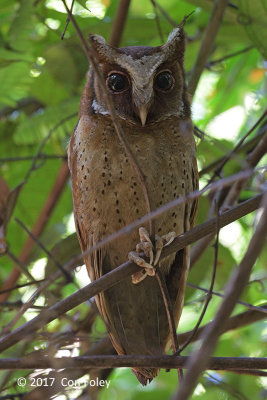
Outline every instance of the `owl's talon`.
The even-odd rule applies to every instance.
[[[137,272],[132,275],[132,282],[133,284],[137,284],[139,283],[146,278],[147,274],[147,272],[144,268],[143,270]]]
[[[143,268],[141,271],[139,271],[132,275],[132,281],[135,285],[136,284],[142,281],[147,275],[152,276],[155,274],[154,268],[151,264],[147,263],[144,259],[139,256],[139,253],[132,251],[133,252],[129,252],[128,257],[130,261],[132,261],[139,266]]]
[[[148,257],[149,259],[149,263],[152,264],[154,255],[153,252],[153,246],[151,242],[150,241],[148,242],[142,242],[137,244],[136,247],[136,252],[139,253],[144,252],[147,258]]]
[[[151,276],[155,276],[155,268],[160,258],[163,247],[169,245],[174,239],[177,233],[173,232],[170,232],[167,234],[160,237],[157,234],[155,237],[155,245],[154,247],[147,231],[144,227],[140,227],[139,232],[140,240],[141,242],[136,245],[136,252],[133,251],[128,254],[128,258],[139,266],[145,269],[143,271],[139,271],[132,275],[132,283],[136,284],[142,281],[147,275]],[[145,256],[149,258],[149,263],[147,262],[139,255],[141,252],[145,252]]]
[[[138,265],[139,266],[146,269],[147,270],[155,268],[152,265],[148,263],[141,257],[139,255],[137,252],[132,251],[128,253],[128,257],[130,261],[132,261]]]
[[[173,231],[172,231],[167,234],[162,236],[161,239],[163,240],[164,246],[164,247],[170,245],[168,244],[172,243],[176,236],[176,233]]]
[[[159,260],[162,250],[162,249],[164,245],[162,238],[157,235],[155,237],[155,246],[156,254],[154,260],[154,265],[156,266]]]

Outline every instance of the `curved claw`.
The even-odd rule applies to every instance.
[[[174,239],[177,233],[173,232],[170,232],[167,234],[160,237],[157,234],[155,237],[155,250],[153,251],[154,247],[149,235],[148,231],[144,227],[140,227],[139,230],[140,242],[136,246],[136,252],[132,251],[128,253],[128,258],[139,266],[143,268],[143,270],[139,271],[132,275],[132,283],[136,284],[142,281],[147,275],[151,276],[155,276],[155,267],[159,261],[160,257],[163,247],[168,246]],[[149,263],[144,260],[140,255],[141,252],[144,252],[149,259]],[[156,252],[155,257],[153,256]]]
[[[132,275],[132,282],[133,284],[137,284],[139,283],[146,278],[147,274],[147,272],[144,268],[143,270],[139,271]]]
[[[169,245],[174,240],[176,236],[176,233],[173,231],[172,231],[167,234],[162,236],[161,239],[163,240],[164,246],[164,247]]]
[[[141,258],[137,252],[132,251],[128,253],[128,258],[129,260],[134,262],[135,263],[139,266],[146,269],[154,269],[154,268],[151,264],[147,263],[142,257]]]

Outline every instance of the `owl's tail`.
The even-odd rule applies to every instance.
[[[149,383],[158,375],[159,371],[159,369],[157,368],[133,368],[132,371],[136,376],[139,382],[144,386],[146,386],[148,382]]]

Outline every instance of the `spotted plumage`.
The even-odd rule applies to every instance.
[[[166,44],[159,47],[133,47],[117,49],[106,44],[103,38],[92,34],[91,40],[99,66],[112,96],[117,115],[132,152],[145,176],[151,202],[151,208],[155,209],[178,197],[183,196],[198,188],[198,180],[192,124],[190,117],[190,106],[187,96],[183,69],[184,35],[182,26],[172,32]],[[147,210],[142,187],[134,169],[117,136],[95,72],[90,68],[80,106],[79,120],[72,137],[69,148],[69,163],[71,174],[76,230],[83,251],[102,239],[146,214]],[[155,277],[148,277],[135,286],[130,277],[96,296],[97,305],[102,316],[113,344],[119,354],[162,354],[170,344],[169,328],[162,296]],[[94,280],[123,263],[139,241],[138,229],[113,241],[85,259],[90,279]],[[174,318],[177,325],[181,314],[189,260],[189,249],[186,248],[160,262],[159,266],[164,274],[174,310]],[[190,202],[178,206],[164,213],[155,220],[155,232],[160,236],[172,231],[179,235],[194,225],[197,203]],[[154,368],[135,368],[134,372],[141,383],[145,384],[158,374],[158,370]]]

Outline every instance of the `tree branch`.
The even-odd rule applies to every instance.
[[[126,21],[131,0],[120,0],[117,9],[114,21],[112,26],[112,30],[110,38],[110,41],[109,41],[111,45],[117,47],[119,46],[122,35]]]
[[[34,357],[14,358],[0,359],[0,369],[5,370],[10,369],[14,370],[31,369],[44,369],[48,368],[59,369],[65,368],[69,369],[84,368],[82,369],[95,368],[135,367],[155,367],[171,369],[181,368],[185,368],[190,357],[182,356],[154,356],[134,355],[130,356],[110,355],[98,355],[94,356],[66,357],[49,359],[48,357],[38,358]],[[207,364],[207,369],[216,370],[232,370],[237,369],[241,370],[254,369],[267,369],[267,359],[263,358],[229,357],[212,357]]]
[[[194,352],[187,364],[188,371],[179,389],[175,398],[181,400],[187,400],[192,393],[197,383],[197,380],[202,371],[206,369],[211,355],[220,336],[223,332],[225,326],[235,305],[248,281],[253,266],[265,243],[267,220],[267,193],[266,193],[262,202],[262,206],[264,210],[255,232],[250,242],[245,255],[242,260],[238,269],[234,271],[234,273],[226,287],[225,296],[213,321],[203,332],[201,336],[202,340],[202,344],[200,348]]]
[[[120,281],[128,276],[133,274],[141,269],[137,265],[128,261],[115,269],[66,298],[47,309],[31,320],[19,327],[9,334],[0,339],[0,352],[10,347],[58,317],[63,314],[104,290],[116,284]],[[202,237],[212,232],[216,233],[216,218],[214,218],[198,226],[175,239],[171,244],[163,249],[161,259],[174,252],[176,252]],[[259,195],[221,214],[219,222],[219,228],[220,228],[247,214],[256,210],[260,205],[263,195]]]
[[[228,0],[215,0],[214,5],[210,19],[204,35],[195,64],[192,70],[191,75],[188,86],[189,93],[193,96],[195,92],[201,75],[206,65],[208,59],[211,53],[219,28],[222,21],[225,9],[228,3]]]

